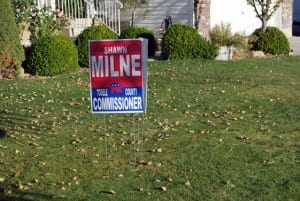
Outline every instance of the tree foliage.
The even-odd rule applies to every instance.
[[[18,70],[21,65],[21,63],[24,59],[24,52],[22,47],[20,43],[20,31],[16,23],[13,9],[11,1],[4,0],[0,0],[0,14],[1,12],[0,19],[0,74],[4,74],[4,76],[12,75],[13,76],[17,75]]]
[[[257,17],[258,17],[261,22],[261,28],[264,32],[266,30],[268,21],[273,15],[279,7],[283,0],[246,0],[249,5],[253,7]]]
[[[65,26],[69,25],[69,19],[60,12],[51,10],[51,8],[47,7],[40,8],[36,5],[35,1],[31,0],[13,0],[13,2],[15,13],[16,20],[19,25],[24,32],[25,25],[29,25],[29,30],[31,34],[31,42],[33,43],[40,37],[48,36],[61,30]]]
[[[147,5],[149,0],[121,0],[122,4],[126,7],[132,8],[133,7],[138,7],[142,6]]]

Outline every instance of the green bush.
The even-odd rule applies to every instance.
[[[75,45],[72,40],[64,36],[60,35],[54,35],[52,36],[47,36],[39,38],[34,45],[31,56],[29,60],[29,68],[33,74],[46,76],[50,76],[64,73],[73,71],[78,68],[78,54],[77,49]]]
[[[142,27],[131,27],[122,31],[119,38],[122,39],[129,39],[142,37],[143,38],[148,39],[148,56],[154,56],[155,54],[156,45],[155,44],[155,38],[153,32],[146,28]]]
[[[0,74],[3,74],[5,76],[16,76],[23,60],[24,60],[24,51],[21,45],[20,40],[20,31],[15,21],[14,13],[11,1],[4,0],[0,0],[0,14],[1,12],[0,19]]]
[[[88,41],[91,40],[111,39],[117,39],[118,37],[118,35],[112,31],[107,27],[103,25],[98,25],[100,26],[92,26],[87,28],[79,35],[75,41],[76,47],[77,45],[79,60],[79,65],[82,67],[88,67],[89,65],[89,60]]]
[[[288,54],[290,50],[289,42],[287,38],[283,32],[277,28],[275,27],[267,27],[267,28],[264,32],[260,29],[256,29],[251,35],[249,39],[249,45],[251,46],[251,50],[260,50],[264,52],[265,53],[274,54],[272,55]]]
[[[180,24],[175,24],[170,26],[164,35],[162,41],[162,55],[164,59],[184,59],[195,58],[214,59],[218,53],[215,45],[210,43],[200,36],[198,32],[192,27],[188,25]]]

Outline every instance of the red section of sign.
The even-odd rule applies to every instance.
[[[91,84],[92,88],[109,88],[114,83],[119,83],[121,87],[141,87],[142,85],[142,83],[141,78],[133,78],[131,77],[130,79],[126,78],[122,79],[118,78],[108,78],[96,79],[98,78],[91,79]]]
[[[118,40],[117,42],[114,40],[105,40],[101,41],[90,41],[90,58],[91,88],[110,88],[113,83],[119,83],[120,87],[140,87],[143,85],[142,74],[142,61],[141,40]]]

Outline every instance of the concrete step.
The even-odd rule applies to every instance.
[[[291,49],[293,49],[294,55],[296,55],[300,56],[300,36],[298,37],[290,37],[289,40]]]

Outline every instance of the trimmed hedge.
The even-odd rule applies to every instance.
[[[11,1],[5,0],[0,0],[0,14],[1,12],[0,19],[0,74],[11,74],[14,76],[16,76],[23,60],[25,59],[24,52],[20,42],[20,30],[16,23],[13,9]]]
[[[260,29],[256,29],[251,35],[249,41],[249,45],[251,46],[251,50],[260,50],[264,52],[265,53],[274,54],[272,55],[288,54],[290,50],[289,42],[287,38],[283,32],[277,28],[275,27],[267,27],[267,28],[264,32]]]
[[[78,54],[77,49],[75,45],[72,40],[64,36],[60,35],[55,35],[51,36],[47,36],[39,38],[34,45],[31,56],[29,60],[29,68],[33,74],[38,75],[46,76],[50,76],[64,73],[69,72],[76,70],[79,66],[78,65]]]
[[[155,43],[155,39],[154,35],[152,31],[146,28],[142,27],[131,27],[122,31],[119,38],[122,39],[132,39],[141,37],[147,39],[148,39],[148,56],[154,56],[155,54],[156,45]]]
[[[117,39],[118,37],[118,35],[112,31],[107,27],[103,25],[98,25],[100,26],[92,26],[87,28],[76,38],[75,43],[77,47],[78,50],[79,64],[82,67],[88,67],[89,65],[89,58],[88,41],[91,40],[111,39]]]
[[[162,44],[162,55],[164,59],[189,59],[193,58],[214,59],[217,55],[218,51],[215,45],[205,40],[192,26],[183,24],[175,24],[170,26],[166,32],[163,37]]]

